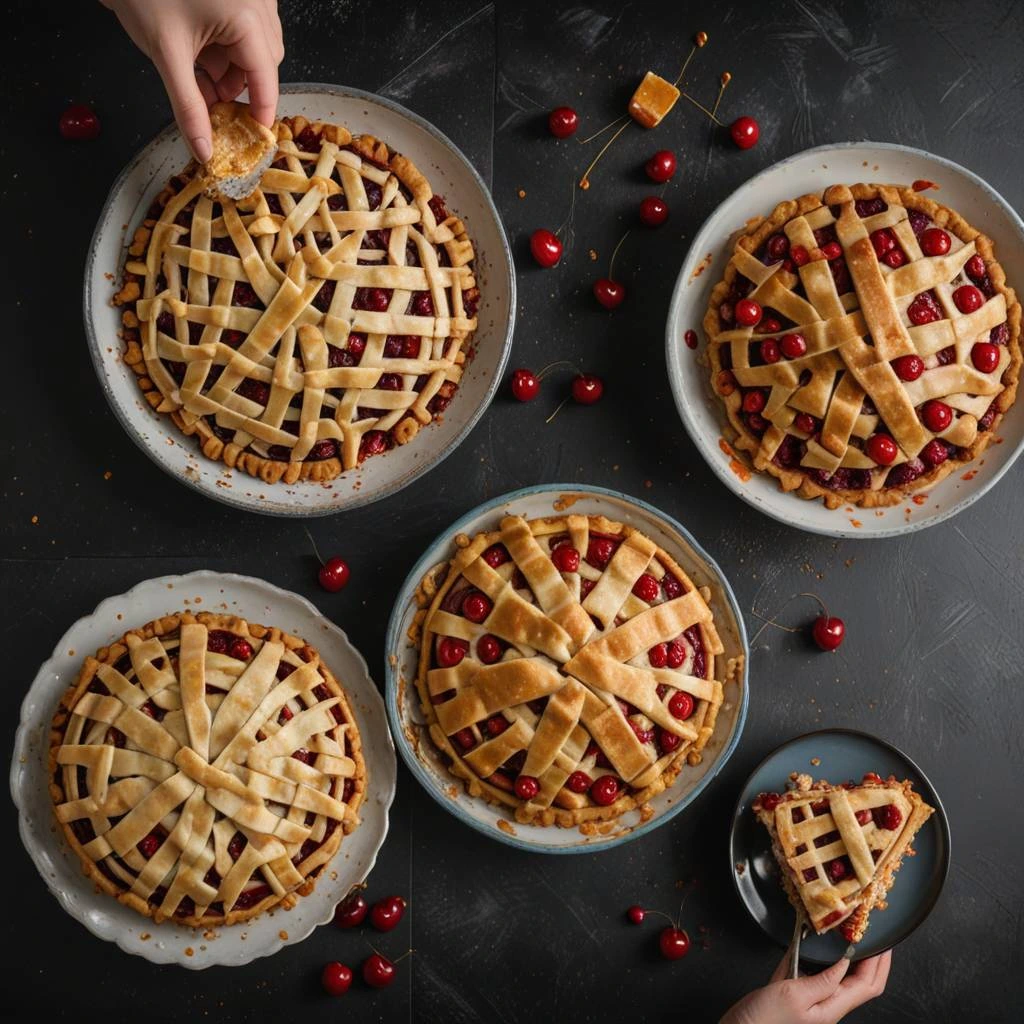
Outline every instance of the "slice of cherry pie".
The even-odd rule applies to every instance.
[[[359,733],[343,689],[314,649],[297,637],[231,616],[181,613],[147,623],[88,659],[53,718],[50,756],[51,792],[58,821],[89,877],[104,891],[158,922],[169,918],[196,927],[237,923],[276,905],[288,909],[314,888],[316,879],[357,823],[366,783]]]
[[[711,297],[704,323],[714,390],[724,402],[739,451],[749,452],[754,469],[777,476],[783,489],[807,498],[821,497],[830,509],[849,503],[869,507],[896,504],[976,458],[987,447],[1002,416],[1015,400],[1021,361],[1021,307],[995,257],[992,242],[950,209],[907,187],[859,184],[837,186],[778,205],[768,217],[748,225]]]
[[[570,515],[529,521],[519,516],[505,516],[498,530],[456,539],[459,550],[440,576],[426,578],[417,685],[432,740],[471,794],[511,807],[519,822],[571,826],[619,816],[671,785],[685,766],[699,763],[723,700],[722,674],[732,674],[736,664],[715,666],[723,648],[708,604],[709,590],[698,588],[666,551],[632,527],[597,516]]]
[[[782,884],[793,906],[807,917],[819,935],[838,927],[848,943],[860,941],[866,930],[871,909],[886,909],[885,899],[904,856],[914,856],[911,841],[933,811],[912,788],[909,781],[883,780],[875,773],[867,773],[860,784],[831,785],[824,781],[814,783],[808,775],[794,775],[795,788],[783,793],[761,793],[752,808],[771,836],[773,851],[780,867]]]
[[[128,250],[123,285],[113,301],[123,307],[124,361],[134,370],[151,407],[170,416],[184,434],[197,436],[204,454],[267,481],[330,480],[367,458],[406,443],[448,407],[460,380],[480,298],[473,270],[474,250],[463,225],[412,162],[368,134],[353,138],[344,127],[293,117],[276,124],[278,153],[251,196],[238,200],[205,194],[210,180],[194,163],[174,178],[153,203]]]

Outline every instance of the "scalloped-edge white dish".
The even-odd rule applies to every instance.
[[[184,576],[165,576],[144,581],[126,593],[103,600],[92,613],[81,618],[63,635],[50,658],[42,665],[23,702],[11,766],[10,787],[19,815],[19,830],[26,849],[54,897],[68,913],[98,937],[115,943],[123,950],[158,964],[175,963],[191,969],[243,965],[307,938],[316,927],[330,921],[337,903],[370,873],[388,830],[388,812],[395,793],[397,765],[383,702],[364,660],[343,632],[304,598],[252,577],[201,570]],[[205,932],[168,921],[158,925],[94,887],[56,825],[48,789],[47,762],[50,721],[59,699],[75,678],[83,659],[135,626],[180,609],[236,614],[256,623],[277,626],[315,645],[347,691],[361,733],[368,778],[366,797],[360,809],[361,822],[320,875],[313,893],[299,900],[295,909],[272,911],[238,925]]]
[[[566,484],[550,484],[520,490],[489,500],[466,514],[437,537],[411,571],[398,596],[387,630],[387,711],[399,751],[415,777],[438,803],[465,824],[502,843],[528,851],[555,854],[592,853],[616,847],[660,827],[692,803],[716,776],[736,748],[745,721],[748,704],[748,647],[742,615],[732,590],[716,564],[681,524],[653,506],[625,494],[595,487]],[[407,635],[417,611],[416,592],[425,574],[451,557],[454,536],[495,529],[502,516],[513,513],[536,519],[562,513],[571,508],[573,513],[602,515],[642,530],[674,557],[697,585],[711,588],[711,606],[725,649],[718,663],[724,666],[729,659],[742,657],[742,672],[725,685],[724,702],[700,766],[685,768],[676,783],[649,801],[653,814],[644,821],[637,809],[587,835],[576,829],[522,825],[509,820],[509,810],[468,794],[462,783],[448,772],[426,730],[416,686],[417,652]]]
[[[250,511],[279,516],[327,515],[372,503],[407,486],[455,450],[486,410],[501,380],[511,347],[516,311],[516,283],[512,257],[500,217],[485,183],[463,153],[433,125],[393,101],[357,89],[317,83],[283,85],[279,113],[341,123],[355,133],[370,132],[415,161],[466,224],[476,252],[475,272],[481,292],[478,324],[459,390],[442,419],[423,429],[415,440],[330,481],[269,484],[202,456],[195,437],[185,437],[168,417],[154,412],[145,400],[134,372],[121,361],[120,311],[110,305],[132,232],[170,176],[187,164],[189,157],[177,127],[171,125],[145,146],[114,182],[97,224],[86,265],[84,285],[84,320],[92,359],[105,397],[130,438],[158,465],[177,480],[215,500]]]
[[[863,509],[850,505],[829,511],[820,500],[809,501],[782,491],[773,475],[748,472],[720,442],[731,437],[722,403],[712,392],[703,354],[706,343],[701,328],[710,291],[721,278],[736,234],[752,217],[767,216],[778,202],[812,192],[819,192],[831,184],[860,182],[909,183],[922,178],[940,184],[934,198],[961,213],[971,224],[992,238],[1009,283],[1024,295],[1024,222],[999,193],[974,173],[945,158],[903,145],[863,142],[825,145],[799,153],[756,174],[719,205],[697,233],[677,278],[666,326],[666,351],[669,379],[678,412],[696,448],[723,483],[749,505],[789,526],[824,535],[856,539],[898,536],[941,523],[969,507],[998,482],[1024,449],[1024,401],[1018,400],[1003,418],[995,440],[979,458],[930,489],[917,492],[906,502],[883,509]],[[691,328],[701,339],[696,351],[690,350],[682,339]]]

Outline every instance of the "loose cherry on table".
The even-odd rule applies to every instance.
[[[514,397],[521,402],[531,401],[537,397],[540,387],[540,381],[536,374],[524,367],[514,370],[511,381],[511,389]]]
[[[379,953],[375,952],[364,961],[362,968],[362,975],[365,982],[371,987],[381,989],[390,985],[394,980],[396,972],[394,964]]]
[[[646,914],[645,908],[639,905],[633,905],[628,908],[626,914],[629,921],[633,924],[638,925],[642,924],[645,918]]]
[[[321,982],[324,989],[328,994],[336,996],[345,994],[351,986],[353,974],[349,967],[339,962],[329,962],[324,967],[321,974]]]
[[[671,150],[659,150],[645,163],[645,173],[650,180],[659,183],[667,182],[675,173],[677,165],[676,157]]]
[[[674,926],[668,926],[663,929],[659,936],[659,946],[662,957],[671,961],[681,959],[689,952],[691,944],[688,934],[685,930]]]
[[[730,135],[736,146],[744,150],[752,148],[757,142],[759,138],[759,124],[754,118],[747,116],[741,116],[730,124]]]
[[[561,106],[551,111],[548,117],[548,125],[550,133],[559,139],[571,136],[577,131],[579,123],[578,113],[572,108],[567,106]]]
[[[100,134],[100,122],[94,110],[86,104],[71,104],[61,114],[59,120],[59,132],[66,139],[79,141],[94,139]]]
[[[531,253],[536,263],[543,268],[549,268],[555,266],[560,260],[563,250],[563,246],[557,235],[549,230],[541,228],[534,231],[530,238],[530,245]]]
[[[814,641],[821,650],[829,652],[834,651],[842,644],[845,636],[845,624],[841,618],[822,614],[813,622],[812,633]]]
[[[580,373],[572,381],[572,397],[578,404],[589,405],[596,403],[603,395],[604,385],[602,379],[594,374]]]
[[[625,288],[620,282],[607,278],[600,278],[593,284],[593,293],[598,302],[605,308],[610,310],[619,307],[625,298]]]
[[[359,926],[366,918],[369,908],[366,900],[360,892],[346,898],[336,907],[333,920],[336,926],[347,929]]]
[[[330,559],[321,566],[318,572],[318,580],[321,587],[325,590],[332,593],[337,592],[344,588],[350,580],[350,570],[348,564],[341,558],[336,557]]]
[[[641,201],[639,211],[640,220],[648,227],[657,227],[664,223],[668,216],[669,212],[667,204],[664,200],[656,196],[648,196]]]
[[[371,925],[379,931],[386,932],[395,928],[402,918],[407,904],[405,900],[398,896],[390,896],[377,901],[373,906],[370,912]]]

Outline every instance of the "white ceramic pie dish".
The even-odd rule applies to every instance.
[[[731,587],[716,564],[680,523],[641,500],[607,489],[566,484],[549,484],[515,491],[488,501],[469,512],[438,536],[413,568],[402,587],[390,619],[386,642],[387,710],[396,744],[408,767],[431,796],[462,822],[505,844],[530,851],[557,854],[590,853],[610,849],[652,831],[682,811],[709,785],[736,748],[746,717],[748,703],[747,640],[742,615]],[[639,811],[631,811],[591,836],[576,829],[522,825],[512,820],[512,811],[468,794],[462,782],[448,772],[426,731],[415,681],[419,653],[407,636],[418,608],[415,596],[421,580],[433,568],[452,557],[454,536],[494,529],[505,514],[521,514],[531,519],[562,514],[569,510],[577,514],[599,514],[642,530],[671,555],[697,585],[711,588],[710,606],[726,652],[716,660],[723,667],[729,658],[744,655],[741,677],[725,684],[724,701],[700,766],[684,769],[676,783],[652,799],[653,816],[641,824]]]
[[[100,938],[115,942],[121,949],[159,964],[175,963],[192,969],[242,965],[301,941],[332,918],[336,904],[370,873],[388,830],[388,812],[395,793],[397,765],[383,702],[362,656],[339,629],[305,599],[255,578],[200,570],[185,576],[165,576],[144,581],[124,594],[108,598],[66,632],[39,671],[24,700],[14,746],[10,780],[22,841],[52,894],[69,914]],[[248,922],[207,933],[169,921],[159,925],[97,889],[83,873],[81,863],[56,825],[48,785],[49,726],[60,697],[75,679],[83,658],[135,627],[167,613],[184,609],[232,613],[265,625],[275,625],[315,645],[346,690],[361,734],[368,778],[366,795],[360,809],[361,822],[321,873],[313,893],[299,900],[295,909],[268,912]]]
[[[303,116],[343,124],[355,134],[369,131],[412,159],[466,224],[476,252],[475,272],[482,295],[478,316],[479,326],[458,392],[442,419],[421,431],[413,441],[327,483],[269,484],[202,456],[195,438],[185,437],[168,417],[150,410],[132,370],[121,361],[120,311],[110,305],[132,233],[169,177],[188,163],[188,151],[175,125],[167,127],[138,154],[115,181],[99,219],[87,260],[84,287],[84,318],[90,350],[102,390],[121,424],[139,447],[171,476],[217,501],[256,512],[284,516],[326,515],[374,502],[406,486],[455,450],[485,411],[503,375],[513,336],[516,282],[511,254],[498,212],[483,180],[460,150],[434,126],[392,101],[348,87],[310,83],[283,85],[278,114]]]
[[[754,473],[744,480],[719,442],[730,437],[723,403],[711,392],[709,373],[702,357],[706,345],[702,325],[709,294],[724,272],[737,234],[749,219],[769,214],[778,202],[839,183],[872,182],[909,184],[920,178],[936,182],[941,189],[927,194],[962,214],[972,225],[992,238],[1010,284],[1024,296],[1024,221],[994,189],[971,171],[947,159],[910,147],[885,143],[856,142],[818,147],[794,155],[750,178],[712,213],[696,235],[677,278],[667,322],[666,351],[669,378],[678,411],[696,448],[724,484],[747,503],[783,523],[815,533],[847,538],[875,538],[900,535],[940,523],[973,504],[1003,476],[1024,449],[1024,401],[1019,400],[1004,417],[996,435],[1003,443],[991,443],[978,460],[901,504],[882,509],[863,509],[850,505],[829,511],[820,500],[808,501],[782,491],[773,475]],[[682,337],[691,328],[700,338],[697,351],[689,350]]]

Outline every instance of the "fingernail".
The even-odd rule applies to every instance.
[[[198,160],[203,163],[207,162],[212,156],[212,145],[210,139],[204,136],[197,136],[190,140],[192,150]]]

